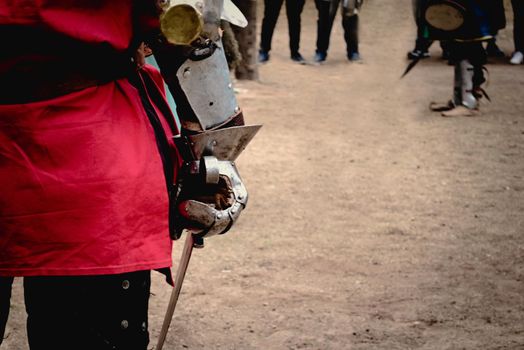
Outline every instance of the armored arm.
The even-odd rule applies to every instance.
[[[213,0],[196,1],[184,0],[165,9],[161,17],[161,32],[150,44],[163,76],[175,100],[182,129],[181,135],[174,140],[184,160],[184,165],[178,183],[178,197],[175,210],[177,218],[173,237],[178,238],[184,228],[191,230],[195,236],[206,237],[227,232],[237,219],[247,203],[247,191],[234,164],[236,159],[261,126],[245,126],[242,112],[237,102],[230,79],[229,71],[220,36],[219,23],[221,17],[242,24],[245,19],[229,0]],[[224,6],[226,11],[224,17],[223,10]]]

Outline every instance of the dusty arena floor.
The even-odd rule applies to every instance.
[[[165,349],[341,349],[425,350],[464,349],[473,350],[524,349],[524,66],[511,66],[504,60],[489,61],[490,81],[487,89],[493,103],[482,102],[480,117],[445,119],[427,110],[430,101],[450,98],[453,69],[440,59],[438,44],[431,48],[432,58],[421,62],[404,80],[399,78],[406,64],[405,53],[412,48],[415,31],[409,0],[367,0],[361,16],[361,64],[347,62],[341,25],[337,16],[327,62],[322,65],[296,65],[289,60],[286,17],[282,11],[274,39],[270,62],[260,67],[260,82],[237,82],[238,97],[248,122],[265,125],[239,160],[239,167],[250,193],[250,203],[234,230],[225,236],[208,240],[207,247],[194,253]],[[27,350],[21,279],[16,280],[11,317],[2,349]],[[151,348],[156,342],[170,291],[159,274],[155,274],[150,309]],[[308,0],[303,15],[301,53],[311,60],[316,34],[316,11],[312,0]],[[513,48],[510,23],[499,35],[499,44],[508,55]],[[173,255],[176,262],[180,254],[182,241]]]

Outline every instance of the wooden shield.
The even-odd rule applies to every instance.
[[[465,23],[465,9],[460,5],[452,1],[443,1],[441,2],[435,3],[428,6],[425,12],[425,18],[428,24],[436,29],[448,32],[457,30]]]

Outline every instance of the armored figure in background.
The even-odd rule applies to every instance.
[[[486,62],[486,53],[483,48],[482,43],[493,38],[497,31],[505,26],[504,11],[502,1],[498,0],[429,0],[423,5],[423,23],[428,40],[444,40],[448,42],[447,47],[449,49],[450,59],[454,64],[454,82],[453,97],[448,103],[431,103],[430,110],[439,111],[443,117],[466,116],[473,116],[478,114],[480,97],[487,95],[481,86],[485,81],[483,69]]]

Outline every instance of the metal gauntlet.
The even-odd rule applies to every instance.
[[[190,154],[183,155],[184,159],[194,159],[185,163],[182,176],[179,177],[179,186],[180,190],[177,209],[184,227],[179,227],[179,232],[184,228],[190,229],[197,236],[206,237],[227,232],[238,218],[241,212],[247,204],[248,194],[235,165],[234,161],[253,137],[260,127],[259,125],[249,126],[233,127],[204,132],[175,139],[179,150],[189,151]]]

